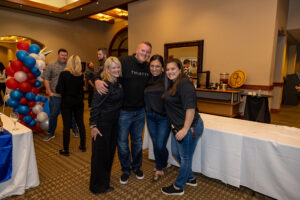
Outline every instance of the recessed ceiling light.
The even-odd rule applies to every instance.
[[[97,0],[96,4],[98,5],[99,3]]]
[[[66,14],[67,15],[69,15],[68,11]]]
[[[84,10],[82,9],[84,8],[80,8],[80,11]]]

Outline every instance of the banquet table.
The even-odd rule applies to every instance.
[[[221,180],[223,182],[237,187],[241,186],[245,186],[253,190],[277,199],[300,199],[300,129],[291,127],[275,125],[218,116],[200,113],[204,123],[204,132],[197,144],[193,158],[192,170],[203,174],[209,177]],[[146,126],[144,134],[144,139],[143,148],[149,148],[149,158],[154,159],[153,147],[151,139]],[[177,162],[172,156],[169,156],[169,163],[179,166]],[[170,137],[167,146],[170,155],[171,153]]]
[[[13,159],[12,160],[12,171],[11,178],[4,182],[0,183],[0,199],[13,195],[19,195],[24,194],[25,190],[39,185],[39,178],[36,161],[32,132],[31,129],[28,128],[19,123],[17,125],[18,130],[12,130],[14,126],[12,120],[4,114],[1,114],[1,118],[3,122],[4,128],[9,131],[12,135],[12,141],[13,145],[12,152]]]

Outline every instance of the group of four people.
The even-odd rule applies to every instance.
[[[90,120],[90,126],[93,140],[92,147],[92,153],[90,190],[94,193],[100,193],[112,191],[114,189],[110,185],[110,176],[113,158],[117,145],[118,149],[118,154],[122,169],[122,174],[120,178],[120,184],[127,184],[132,171],[138,179],[143,179],[144,175],[141,169],[142,161],[142,137],[145,120],[145,115],[147,118],[147,125],[153,142],[156,165],[156,172],[151,180],[156,181],[163,175],[168,163],[168,152],[166,148],[166,144],[169,137],[170,127],[172,128],[172,153],[180,164],[180,169],[175,183],[167,187],[162,188],[163,193],[169,195],[181,195],[184,193],[183,189],[186,184],[196,186],[197,183],[192,171],[192,157],[199,137],[203,131],[203,123],[198,113],[195,89],[193,85],[189,80],[184,73],[182,64],[179,60],[175,59],[168,60],[165,68],[163,58],[159,55],[152,56],[149,64],[147,61],[150,56],[152,48],[151,44],[147,42],[143,42],[138,45],[135,55],[118,58],[109,57],[104,64],[104,69],[100,78],[94,82],[97,89],[93,99]],[[131,153],[129,147],[129,134],[131,143]]]

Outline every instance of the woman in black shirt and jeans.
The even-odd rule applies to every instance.
[[[59,151],[60,155],[69,156],[70,130],[72,126],[72,114],[74,113],[76,123],[79,129],[80,139],[80,144],[79,148],[82,152],[86,152],[86,141],[85,128],[83,120],[83,112],[84,108],[83,97],[84,93],[83,88],[84,84],[84,80],[82,72],[82,67],[80,58],[76,55],[73,55],[68,59],[66,67],[62,73],[61,71],[56,88],[57,93],[61,94],[62,98],[61,107],[61,111],[63,122],[63,150]]]
[[[162,98],[165,89],[164,85],[165,79],[165,73],[163,73],[164,67],[164,62],[162,56],[158,55],[153,55],[150,59],[150,68],[151,76],[149,81],[144,91],[145,108],[147,120],[147,126],[152,139],[155,159],[156,165],[156,170],[154,175],[151,181],[157,181],[160,177],[164,175],[163,169],[167,168],[168,160],[168,151],[166,147],[167,141],[169,137],[170,130],[166,116],[164,101]]]
[[[168,82],[166,86],[167,90],[164,94],[167,117],[173,132],[171,141],[172,153],[180,164],[180,168],[175,183],[167,187],[162,188],[162,193],[169,195],[183,195],[184,193],[183,189],[185,185],[196,186],[197,183],[192,171],[192,160],[194,151],[198,140],[203,131],[203,122],[198,113],[196,95],[195,89],[193,85],[186,76],[183,71],[182,63],[177,59],[170,59],[166,65],[166,74],[168,78]]]

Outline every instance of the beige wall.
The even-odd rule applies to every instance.
[[[146,40],[150,41],[153,46],[153,53],[163,54],[164,49],[163,46],[166,43],[204,39],[204,51],[203,70],[211,70],[212,81],[218,81],[220,72],[232,72],[238,69],[243,69],[247,74],[247,80],[246,84],[261,85],[271,85],[273,80],[271,71],[275,56],[274,49],[277,42],[275,37],[278,33],[275,29],[276,20],[277,4],[277,0],[226,0],[226,4],[223,0],[150,0],[135,2],[129,5],[129,52],[134,52],[137,44],[141,41]]]
[[[299,12],[300,5],[300,1],[298,0],[289,0],[289,9],[288,20],[287,29],[299,29],[300,27],[300,10]]]
[[[56,60],[57,50],[60,48],[66,48],[69,52],[69,54],[78,54],[83,61],[93,60],[98,65],[96,52],[98,47],[104,47],[108,48],[114,34],[127,25],[127,21],[120,21],[113,25],[107,23],[84,19],[76,21],[69,21],[33,14],[29,14],[26,12],[21,12],[9,9],[0,8],[0,36],[11,35],[17,35],[32,38],[46,45],[47,50],[55,50],[47,56],[47,62]]]

